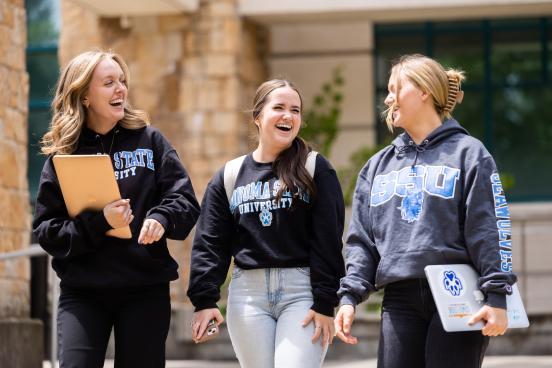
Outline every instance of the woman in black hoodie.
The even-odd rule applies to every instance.
[[[168,252],[166,238],[184,240],[198,219],[199,208],[190,179],[174,149],[158,130],[151,128],[146,113],[131,108],[127,100],[129,75],[128,67],[120,56],[109,52],[91,51],[79,55],[69,62],[61,74],[52,106],[53,114],[50,129],[42,139],[42,152],[48,156],[41,175],[33,223],[33,231],[39,243],[53,258],[52,266],[61,280],[61,291],[57,324],[60,367],[102,367],[110,334],[114,328],[116,350],[114,363],[119,367],[163,367],[165,363],[165,345],[170,319],[170,303],[169,282],[178,278],[177,264]],[[74,218],[69,218],[52,161],[54,154],[107,154],[111,158],[122,199],[106,205],[102,211],[84,211]],[[132,230],[132,239],[121,239],[107,236],[106,231],[128,225]]]

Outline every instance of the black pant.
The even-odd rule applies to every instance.
[[[165,366],[165,343],[168,333],[171,313],[169,283],[158,285],[128,288],[99,289],[62,287],[60,297],[57,324],[60,368],[94,368],[103,367],[106,351],[112,328],[114,329],[115,345],[115,367],[156,368]]]
[[[447,332],[443,329],[427,280],[423,279],[412,279],[389,284],[385,288],[382,309],[382,316],[381,331],[378,355],[378,368],[480,368],[490,338],[482,335],[480,331],[460,332]]]

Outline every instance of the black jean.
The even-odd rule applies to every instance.
[[[480,368],[490,339],[482,335],[480,331],[460,332],[446,332],[443,328],[430,290],[426,279],[412,279],[389,284],[385,288],[382,306],[382,316],[381,331],[378,354],[378,368]]]
[[[112,329],[114,330],[115,346],[115,367],[131,367],[156,368],[165,366],[165,343],[168,333],[171,312],[169,283],[159,285],[125,288],[113,288],[99,289],[62,287],[60,296],[57,322],[60,368],[94,368],[103,367],[107,347]]]

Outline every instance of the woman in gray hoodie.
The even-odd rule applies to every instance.
[[[386,122],[391,130],[396,127],[405,130],[391,144],[376,154],[368,161],[359,174],[353,202],[353,213],[347,239],[347,275],[342,280],[338,294],[341,306],[335,320],[337,336],[346,343],[357,343],[351,331],[356,305],[367,299],[371,292],[384,288],[381,331],[378,355],[378,367],[480,367],[490,336],[502,335],[507,329],[506,299],[516,278],[512,271],[511,229],[508,209],[494,160],[480,141],[472,137],[451,116],[454,107],[462,98],[461,84],[464,79],[463,72],[451,69],[446,70],[436,61],[422,55],[406,55],[392,67],[388,88]],[[483,331],[447,333],[442,326],[424,272],[426,264],[471,264],[480,274],[479,285],[486,297],[486,303],[473,317],[470,323],[484,321]]]

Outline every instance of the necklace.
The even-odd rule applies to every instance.
[[[113,133],[112,138],[108,153],[106,154],[110,155],[113,147],[115,136],[119,131],[117,128]],[[99,139],[102,150],[105,155],[105,153],[106,151],[102,140],[100,135],[98,134],[97,133],[96,138]]]

